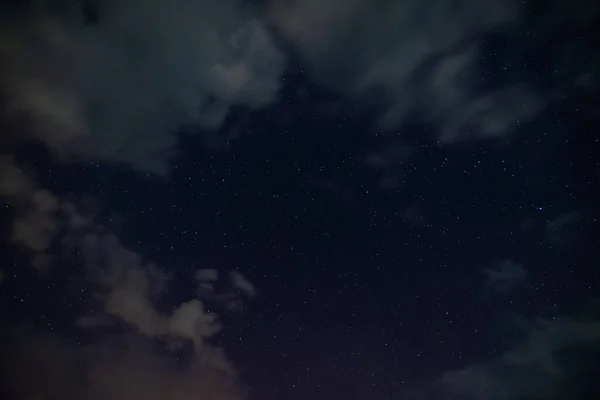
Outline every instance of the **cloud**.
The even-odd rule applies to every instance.
[[[322,84],[363,100],[375,102],[385,108],[379,124],[385,129],[395,131],[410,119],[421,118],[430,126],[435,125],[439,142],[452,143],[476,137],[501,137],[515,130],[521,123],[532,120],[554,99],[560,98],[553,89],[541,93],[534,79],[508,67],[493,77],[481,58],[491,55],[486,43],[489,34],[504,35],[507,41],[518,38],[525,52],[527,48],[537,49],[550,38],[558,27],[576,21],[580,26],[592,26],[593,18],[583,18],[582,14],[598,15],[598,10],[586,8],[586,4],[570,7],[568,14],[561,10],[565,4],[550,8],[532,23],[526,20],[532,11],[529,5],[508,1],[423,2],[353,0],[344,2],[311,0],[298,1],[276,0],[271,3],[269,15],[272,22],[282,34],[302,55],[312,75]],[[560,67],[560,80],[573,82],[590,73],[589,52],[574,40],[555,46],[551,51]],[[505,57],[503,62],[524,65],[521,52]],[[565,66],[565,59],[581,60],[581,64]],[[566,52],[572,57],[563,57]]]
[[[34,191],[34,185],[30,178],[18,167],[16,166],[14,157],[7,155],[0,155],[0,195],[15,198],[26,198]]]
[[[550,220],[546,221],[544,235],[545,239],[549,241],[551,244],[558,245],[566,245],[575,242],[578,236],[578,230],[585,226],[587,221],[585,221],[583,212],[577,210],[561,214]]]
[[[5,341],[13,344],[10,352],[1,356],[4,369],[10,378],[9,388],[15,398],[154,399],[172,398],[185,399],[208,398],[218,400],[239,400],[245,397],[235,369],[221,349],[211,343],[211,338],[223,328],[217,313],[206,311],[202,298],[193,298],[167,308],[158,306],[169,289],[170,277],[166,269],[146,261],[137,253],[123,246],[116,236],[106,232],[78,213],[74,206],[64,207],[66,236],[58,236],[63,246],[81,255],[81,271],[95,292],[93,296],[96,307],[87,310],[76,326],[87,335],[86,345],[73,340],[74,335],[63,337],[28,329],[11,327],[2,329],[0,333],[11,337]],[[37,385],[27,384],[34,379]]]
[[[382,171],[384,175],[379,182],[381,186],[390,188],[398,185],[402,174],[406,172],[407,165],[405,163],[414,153],[414,149],[412,146],[400,144],[388,144],[377,151],[374,151],[367,153],[364,160],[365,164],[377,170]]]
[[[472,365],[459,370],[446,372],[434,384],[436,394],[430,398],[451,399],[503,400],[536,399],[589,398],[591,386],[596,385],[596,390],[600,389],[595,382],[585,378],[593,371],[597,370],[600,351],[600,321],[595,317],[572,316],[552,319],[538,318],[524,327],[524,336],[518,345],[501,356],[487,362]]]
[[[202,302],[198,299],[193,299],[173,307],[171,312],[161,312],[153,304],[165,290],[169,277],[155,265],[143,262],[140,256],[134,252],[123,247],[116,236],[89,234],[83,241],[83,251],[89,260],[93,260],[93,254],[103,254],[100,262],[87,265],[95,283],[102,288],[98,294],[103,300],[105,313],[118,318],[132,326],[138,332],[149,337],[157,337],[168,336],[192,341],[196,348],[202,348],[207,338],[211,337],[221,329],[221,324],[217,320],[217,315],[206,311]]]
[[[41,188],[31,174],[17,167],[12,157],[0,157],[3,168],[0,177],[0,194],[10,200],[16,211],[12,235],[30,251],[33,263],[50,250],[63,249],[61,263],[72,263],[80,268],[71,273],[70,279],[84,278],[92,295],[93,305],[75,317],[69,335],[56,335],[17,325],[0,326],[3,343],[11,343],[0,356],[0,366],[12,398],[121,399],[208,398],[218,400],[242,400],[245,396],[234,367],[220,348],[211,343],[211,339],[224,327],[217,313],[206,309],[203,298],[191,296],[180,303],[165,305],[171,288],[169,270],[146,260],[138,253],[125,247],[115,235],[96,223],[92,217],[81,213],[76,204],[59,198],[56,194]],[[217,298],[235,293],[230,285],[210,293]],[[232,284],[255,288],[240,273]],[[218,277],[215,271],[205,270],[198,275],[210,279]],[[242,304],[240,296],[234,294],[229,301]],[[85,344],[80,342],[80,337],[86,337]],[[50,249],[49,242],[57,246]]]
[[[6,99],[3,116],[21,128],[15,141],[25,139],[41,141],[65,160],[95,159],[126,163],[136,168],[164,173],[176,146],[175,128],[186,125],[199,125],[210,129],[219,127],[231,106],[238,103],[258,108],[269,103],[279,88],[279,76],[283,67],[283,58],[259,18],[242,1],[227,0],[216,3],[205,0],[185,0],[174,4],[167,0],[114,0],[81,2],[73,0],[53,8],[45,3],[36,2],[37,8],[23,10],[16,15],[6,12],[0,32],[0,50]]]
[[[16,329],[7,333],[7,340],[15,345],[10,349],[6,349],[0,362],[3,367],[10,366],[6,371],[10,377],[5,386],[10,398],[115,400],[190,399],[239,400],[245,398],[245,390],[239,383],[237,375],[216,348],[192,355],[188,363],[181,365],[173,354],[156,351],[156,344],[136,335],[126,335],[105,338],[92,344],[74,343],[54,335],[34,333],[26,329]]]
[[[204,282],[213,282],[218,280],[218,275],[219,277],[218,271],[215,269],[201,269],[197,271],[195,276],[199,281]]]
[[[53,194],[46,190],[37,187],[35,183],[29,175],[15,164],[14,156],[0,155],[0,196],[9,200],[15,211],[15,216],[12,222],[10,238],[13,243],[18,244],[33,252],[34,256],[33,264],[40,269],[47,267],[50,261],[45,252],[50,246],[54,237],[58,233],[59,227],[56,217],[59,210],[59,201]]]
[[[201,293],[176,304],[167,304],[171,290],[169,269],[155,265],[122,244],[117,236],[95,222],[93,216],[82,213],[77,204],[62,198],[36,181],[35,173],[22,167],[15,157],[21,145],[34,141],[47,146],[61,162],[88,160],[111,163],[122,162],[137,169],[165,173],[177,139],[169,133],[179,126],[192,125],[210,129],[219,128],[232,104],[260,107],[269,103],[278,90],[283,60],[259,18],[241,1],[184,1],[174,5],[165,0],[140,1],[111,1],[65,2],[55,9],[43,2],[32,9],[1,15],[0,58],[3,102],[1,108],[0,196],[7,200],[14,215],[9,234],[14,242],[30,253],[32,265],[48,267],[58,262],[74,263],[91,291],[93,306],[76,316],[69,335],[48,334],[37,329],[10,325],[0,328],[10,348],[0,356],[3,378],[7,378],[12,398],[120,399],[207,398],[218,400],[242,400],[245,396],[234,367],[219,347],[211,340],[223,327],[217,312],[207,310]],[[250,296],[256,289],[243,275],[233,274],[231,281],[211,290],[208,297],[217,309],[243,309],[243,301],[238,291]],[[216,281],[217,274],[198,273],[205,283]],[[53,251],[60,248],[63,258],[53,259]],[[85,343],[79,342],[78,335],[86,337]]]
[[[515,263],[510,260],[504,260],[496,265],[494,268],[487,268],[482,271],[486,276],[486,280],[484,284],[484,289],[490,290],[494,292],[504,293],[513,289],[524,281],[527,276],[527,272],[522,265]]]
[[[52,214],[58,210],[58,199],[49,192],[44,190],[39,190],[33,193],[27,212],[24,214],[15,218],[13,222],[13,228],[12,241],[23,244],[32,250],[40,252],[49,248],[51,244],[52,239],[58,230],[58,226]]]
[[[230,271],[229,277],[233,286],[238,289],[242,292],[249,297],[252,297],[256,295],[256,288],[243,274],[238,271]]]
[[[312,71],[320,80],[355,96],[368,96],[372,93],[381,93],[386,99],[387,110],[380,121],[384,128],[394,128],[402,124],[412,111],[422,111],[442,125],[441,140],[454,141],[463,138],[465,125],[488,136],[503,134],[517,119],[529,116],[537,110],[540,100],[524,86],[515,86],[481,96],[472,94],[472,79],[477,76],[476,63],[479,58],[481,33],[503,31],[512,27],[521,10],[506,1],[469,2],[460,6],[451,2],[391,2],[375,3],[364,0],[353,0],[342,5],[333,1],[303,1],[297,2],[275,1],[271,13],[272,19],[281,31],[292,41],[305,57]],[[506,103],[507,98],[519,98],[521,103]]]
[[[422,227],[427,226],[427,222],[423,215],[422,211],[417,207],[410,207],[405,209],[400,212],[400,216],[405,223],[410,226],[415,227]]]
[[[166,278],[154,265],[142,263],[140,256],[123,247],[114,236],[107,236],[84,250],[99,252],[99,258],[107,258],[106,263],[88,265],[88,275],[98,290],[96,299],[104,308],[82,318],[79,326],[89,336],[84,344],[67,337],[29,330],[26,336],[16,328],[3,329],[0,333],[11,336],[4,341],[11,344],[0,360],[12,398],[121,399],[162,399],[166,398],[189,399],[207,398],[217,400],[240,400],[245,398],[245,392],[234,368],[221,349],[209,341],[222,327],[217,315],[206,311],[201,299],[193,299],[174,306],[171,312],[162,311],[154,304],[166,286]]]
[[[380,151],[368,153],[366,157],[366,161],[367,165],[377,168],[387,168],[394,164],[400,163],[400,164],[410,156],[412,152],[412,148],[410,146],[402,145],[392,145],[394,146],[389,146]]]
[[[598,212],[598,208],[590,207],[565,212],[557,214],[549,218],[545,218],[541,216],[524,218],[520,223],[519,228],[522,232],[537,239],[539,243],[552,247],[568,248],[578,243],[579,239],[583,238],[590,229],[597,218]]]

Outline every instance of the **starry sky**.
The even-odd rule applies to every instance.
[[[542,1],[240,0],[50,0],[1,2],[0,23],[0,397],[8,399],[177,400],[490,400],[591,399],[600,394],[596,375],[600,369],[600,237],[597,232],[600,146],[597,132],[600,80],[599,5],[586,1]]]

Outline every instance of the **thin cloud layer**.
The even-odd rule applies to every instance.
[[[79,320],[78,326],[81,334],[89,336],[85,344],[66,337],[28,330],[26,336],[18,332],[23,328],[2,329],[6,342],[11,343],[10,350],[3,354],[2,363],[8,373],[11,398],[70,399],[162,399],[166,398],[193,399],[238,400],[246,397],[234,367],[221,350],[210,341],[223,327],[216,313],[207,311],[201,298],[193,298],[180,304],[174,304],[168,312],[156,306],[169,285],[169,276],[158,266],[143,261],[140,255],[124,247],[114,235],[101,233],[92,225],[83,223],[83,217],[71,209],[67,228],[72,230],[62,240],[64,246],[82,255],[83,274],[96,291],[94,297],[96,305]],[[27,384],[34,379],[37,385]]]
[[[558,93],[540,93],[530,78],[520,77],[506,66],[505,81],[483,90],[489,74],[481,60],[486,50],[486,34],[502,34],[508,37],[522,37],[522,43],[535,46],[548,40],[553,30],[567,22],[576,20],[584,26],[594,19],[578,16],[577,7],[569,7],[574,12],[564,13],[561,8],[551,9],[527,31],[522,26],[530,11],[527,5],[509,1],[425,2],[355,0],[342,2],[311,0],[298,1],[276,0],[271,2],[270,17],[272,22],[303,56],[312,74],[320,83],[361,99],[375,99],[386,108],[379,122],[383,129],[395,132],[411,117],[419,115],[435,126],[439,142],[452,143],[474,137],[499,137],[511,132],[519,125],[536,117]],[[585,64],[565,67],[556,73],[573,83],[591,76]],[[586,59],[587,52],[576,45],[564,44],[555,48],[557,55],[570,54],[571,60]],[[510,59],[505,63],[524,62]],[[586,4],[579,9],[589,10]],[[589,13],[597,15],[596,8]],[[567,58],[558,56],[556,61]]]
[[[496,265],[494,268],[487,268],[482,271],[486,277],[486,280],[484,284],[484,289],[500,293],[505,293],[515,288],[525,280],[527,276],[527,272],[522,265],[515,263],[510,260],[504,260]]]
[[[254,285],[249,281],[247,277],[240,272],[235,270],[230,272],[229,277],[234,288],[238,289],[244,294],[249,297],[254,297],[256,294],[256,289]]]
[[[278,78],[283,67],[283,58],[260,21],[241,1],[231,0],[217,2],[185,0],[176,4],[165,0],[142,1],[138,0],[116,1],[108,0],[86,2],[68,1],[61,8],[39,5],[16,16],[8,12],[0,33],[0,57],[3,67],[2,82],[7,100],[3,110],[4,117],[21,127],[17,135],[42,142],[66,160],[88,158],[123,162],[140,169],[163,173],[176,144],[175,129],[184,125],[198,125],[209,128],[218,128],[232,105],[237,104],[259,107],[269,103],[279,88]]]
[[[433,397],[441,399],[467,399],[490,400],[592,398],[590,390],[598,390],[597,384],[587,378],[591,372],[598,369],[597,359],[600,352],[600,322],[597,318],[581,317],[562,317],[554,319],[537,319],[525,328],[524,336],[521,343],[498,358],[486,363],[476,364],[460,370],[445,373],[435,385],[440,395]]]
[[[168,277],[156,265],[144,263],[138,254],[122,246],[118,238],[112,235],[104,236],[90,233],[83,241],[83,251],[88,254],[87,259],[93,259],[92,254],[103,254],[99,263],[91,267],[91,273],[96,283],[101,285],[102,289],[99,294],[103,298],[105,312],[126,322],[138,332],[151,338],[168,336],[191,341],[196,349],[203,348],[207,339],[220,331],[221,327],[216,314],[206,312],[204,305],[199,299],[192,299],[174,307],[170,313],[160,312],[153,304],[163,293],[168,283]]]
[[[16,217],[13,221],[13,238],[30,252],[32,263],[44,255],[52,243],[62,249],[65,255],[74,254],[76,258],[63,257],[62,261],[80,266],[79,273],[93,291],[93,307],[87,309],[74,323],[75,332],[85,338],[85,344],[71,335],[61,336],[26,327],[10,325],[1,327],[0,331],[5,343],[11,343],[0,356],[1,365],[10,398],[69,399],[162,399],[167,398],[190,399],[240,400],[245,398],[245,392],[238,379],[236,370],[220,348],[212,344],[211,340],[223,327],[217,314],[206,309],[202,297],[193,297],[165,309],[158,306],[169,290],[170,276],[166,269],[147,261],[140,255],[124,246],[115,235],[96,225],[93,219],[81,213],[75,205],[40,187],[32,176],[17,168],[12,157],[3,157],[0,162],[4,168],[0,177],[0,194],[15,205]],[[239,273],[239,279],[223,289],[231,301],[241,303],[242,299],[232,291],[242,283],[254,289],[248,280]],[[214,280],[219,277],[214,270],[207,275],[205,270],[197,275]],[[224,295],[215,290],[211,294],[217,297]],[[53,268],[48,268],[47,274],[52,274]]]
[[[340,6],[339,2],[325,1],[275,2],[272,11],[272,20],[292,41],[306,58],[313,73],[323,81],[356,96],[363,96],[379,92],[388,98],[387,109],[381,120],[382,126],[388,129],[398,128],[412,111],[423,111],[442,124],[441,139],[447,141],[459,140],[464,133],[459,131],[466,123],[473,124],[475,130],[490,136],[503,134],[507,127],[507,118],[517,119],[533,113],[539,106],[539,101],[523,87],[506,88],[496,93],[488,93],[483,96],[474,96],[468,91],[478,57],[480,33],[507,30],[521,11],[506,1],[471,2],[459,5],[449,2],[371,2],[363,0],[355,0]],[[505,102],[510,96],[522,99],[517,105]],[[509,104],[513,109],[505,109]]]
[[[37,187],[33,179],[28,176],[26,172],[19,168],[15,163],[14,157],[6,155],[0,155],[0,196],[12,203],[15,215],[12,221],[10,237],[12,242],[32,252],[33,256],[32,264],[40,268],[46,268],[48,263],[44,253],[50,246],[59,229],[56,216],[59,210],[59,200],[49,191]]]
[[[238,400],[245,398],[245,391],[238,381],[237,376],[217,349],[213,348],[193,355],[186,365],[180,365],[172,354],[156,352],[156,344],[135,335],[125,335],[105,338],[92,344],[76,344],[51,334],[35,334],[28,330],[21,329],[10,331],[5,339],[15,344],[13,348],[2,350],[2,367],[10,367],[9,380],[6,388],[9,398],[37,399],[144,400],[176,399],[189,400],[195,399]]]

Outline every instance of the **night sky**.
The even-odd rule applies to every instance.
[[[592,1],[350,1],[58,0],[3,2],[0,11],[0,393],[1,399],[130,400],[519,400],[600,398],[600,266],[599,203],[600,147],[598,132],[600,49],[600,7]]]

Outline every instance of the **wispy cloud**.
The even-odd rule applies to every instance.
[[[229,276],[233,286],[239,290],[247,296],[254,297],[257,293],[255,286],[240,272],[235,270],[231,271]]]
[[[503,400],[534,398],[552,399],[573,398],[590,398],[593,382],[585,379],[586,375],[598,367],[594,360],[600,353],[600,321],[592,317],[561,317],[554,319],[536,319],[525,326],[522,339],[516,346],[499,357],[483,363],[473,365],[459,370],[446,372],[435,384],[436,399],[460,399]],[[589,357],[581,357],[585,353]]]
[[[576,210],[559,215],[552,219],[546,222],[544,236],[550,243],[558,245],[563,245],[571,243],[578,237],[577,228],[581,228],[585,224],[584,215],[581,211]]]
[[[515,288],[525,280],[527,276],[527,272],[521,264],[517,264],[510,260],[505,260],[500,262],[493,268],[487,268],[483,270],[483,274],[486,276],[486,280],[483,289],[501,293],[507,292]]]
[[[594,18],[581,15],[586,13],[576,11],[578,6],[587,10],[583,4],[569,5],[567,13],[560,7],[549,7],[546,14],[533,26],[523,27],[526,16],[532,10],[511,1],[472,1],[460,3],[427,1],[418,3],[387,1],[374,3],[366,0],[355,0],[343,2],[310,0],[302,1],[281,1],[273,1],[270,16],[275,25],[294,43],[308,62],[314,75],[321,81],[353,95],[381,94],[388,109],[381,119],[382,126],[396,129],[416,110],[424,113],[443,127],[439,132],[441,141],[453,142],[473,136],[497,137],[506,134],[518,123],[535,117],[548,103],[525,78],[519,79],[515,76],[496,88],[483,93],[476,89],[487,73],[478,61],[486,50],[482,39],[487,33],[504,34],[508,37],[522,35],[528,42],[542,41],[555,27],[571,22],[590,27]],[[576,44],[566,43],[556,47],[556,53],[566,52],[583,59],[586,52]],[[571,73],[571,81],[579,79],[582,72],[577,68],[564,68]],[[598,15],[598,8],[589,9],[589,15]]]
[[[239,1],[227,0],[216,3],[203,0],[172,3],[166,0],[89,1],[81,2],[72,0],[57,8],[38,1],[33,9],[26,8],[16,15],[4,13],[0,35],[0,57],[3,67],[2,81],[8,100],[3,114],[20,126],[20,138],[41,141],[65,160],[88,158],[124,162],[136,168],[164,173],[177,141],[172,131],[181,126],[194,124],[209,128],[219,127],[232,104],[245,104],[251,107],[261,107],[273,99],[279,87],[279,76],[283,67],[283,58],[258,17]]]
[[[332,1],[275,2],[270,16],[284,34],[289,36],[308,61],[313,72],[321,81],[354,95],[367,96],[371,93],[381,93],[387,108],[380,122],[384,128],[398,129],[414,110],[422,111],[441,125],[440,140],[447,142],[462,140],[471,130],[474,135],[493,136],[504,135],[519,119],[524,120],[536,115],[545,103],[525,84],[515,84],[477,96],[473,87],[479,76],[478,64],[482,33],[508,31],[516,26],[523,10],[510,1],[469,2],[456,7],[453,3],[425,2],[390,2],[375,3],[363,0],[355,0],[343,3]]]
[[[85,345],[70,336],[60,336],[17,326],[2,326],[0,332],[11,345],[10,352],[1,354],[0,359],[12,398],[160,399],[167,398],[194,399],[200,397],[222,400],[239,400],[244,398],[244,391],[238,379],[235,368],[220,348],[212,344],[211,340],[224,326],[215,310],[208,311],[200,294],[166,308],[157,306],[170,289],[170,270],[144,260],[141,255],[123,245],[117,236],[96,224],[92,218],[81,212],[76,205],[41,187],[31,173],[23,172],[10,157],[3,157],[0,161],[4,167],[0,179],[0,194],[13,202],[17,217],[13,221],[13,238],[30,252],[33,261],[44,255],[51,243],[64,250],[64,254],[79,254],[77,259],[62,261],[74,263],[81,268],[76,273],[85,279],[93,292],[94,306],[77,317],[72,329],[89,336]],[[212,297],[228,296],[239,310],[244,299],[236,293],[236,289],[250,296],[256,291],[252,283],[238,271],[231,275],[231,283],[211,292]],[[219,277],[215,270],[201,270],[196,274],[201,280],[213,282]],[[54,268],[48,268],[47,273],[51,276]],[[229,309],[226,304],[219,309]]]

